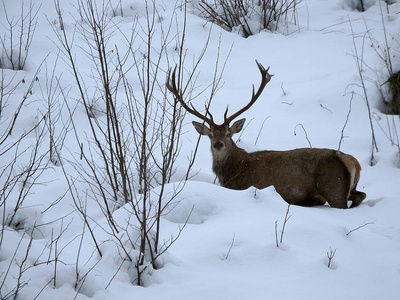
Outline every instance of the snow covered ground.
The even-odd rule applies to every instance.
[[[174,208],[161,218],[161,240],[171,239],[187,223],[176,242],[160,258],[160,269],[146,272],[145,287],[135,286],[133,265],[123,261],[107,226],[107,221],[97,202],[87,198],[85,209],[102,252],[101,259],[69,192],[65,174],[75,182],[76,193],[83,195],[90,187],[76,175],[80,151],[73,129],[67,131],[61,153],[62,164],[48,164],[48,153],[39,161],[44,167],[35,183],[17,181],[9,197],[1,193],[0,298],[12,298],[18,285],[18,299],[268,299],[399,299],[400,291],[400,123],[399,117],[382,114],[381,96],[377,86],[387,81],[387,68],[377,53],[382,53],[387,36],[394,71],[400,70],[400,1],[388,6],[382,1],[366,1],[370,7],[362,13],[349,7],[350,0],[302,0],[296,9],[298,23],[290,24],[287,35],[265,31],[246,39],[208,23],[193,13],[191,4],[187,16],[185,48],[189,62],[199,57],[209,35],[208,48],[199,66],[200,75],[195,83],[203,88],[211,84],[217,54],[223,59],[229,54],[220,88],[210,108],[217,122],[221,121],[227,104],[232,113],[248,103],[253,83],[256,87],[260,80],[256,59],[275,74],[258,101],[243,116],[248,119],[237,145],[249,151],[269,149],[280,150],[309,147],[338,149],[357,158],[363,168],[358,188],[368,196],[358,208],[343,210],[327,206],[308,208],[287,205],[272,187],[262,190],[232,191],[215,184],[208,138],[201,139],[191,178],[173,201]],[[0,146],[1,153],[35,124],[46,109],[50,79],[57,77],[70,103],[78,103],[74,112],[75,127],[81,137],[90,132],[74,79],[60,49],[54,28],[60,28],[53,2],[34,1],[34,10],[38,9],[38,21],[25,69],[21,71],[3,70],[3,90],[16,86],[1,114],[1,135],[26,92],[30,96],[11,135]],[[140,24],[146,24],[146,7],[143,1],[115,1],[123,13],[110,18],[120,29],[111,36],[108,45],[126,45],[122,33],[128,37],[136,16]],[[41,123],[39,129],[29,132],[17,148],[0,155],[0,185],[2,189],[15,153],[20,154],[14,173],[22,169],[32,158],[30,150],[40,131],[49,129]],[[184,18],[183,8],[172,1],[155,0],[158,14],[154,39],[161,37],[160,27],[167,28],[173,16],[171,32],[176,32],[175,26],[181,26]],[[190,122],[196,118],[187,114],[183,125],[182,142],[175,178],[184,173],[198,136]],[[86,43],[76,31],[73,41],[76,61],[88,87],[93,66],[84,54]],[[78,22],[75,1],[61,1],[65,30],[71,37]],[[371,110],[372,123],[378,149],[371,167],[372,135],[369,113],[357,66],[357,59],[362,61],[362,73]],[[55,127],[58,133],[68,124],[68,113],[61,92],[56,92],[52,103],[63,112]],[[118,225],[128,230],[132,207],[125,205],[114,212],[113,217]],[[6,225],[26,184],[32,185],[11,226]],[[21,6],[7,0],[3,2],[9,18],[20,15]],[[194,107],[202,108],[207,97],[203,95],[193,100]],[[175,182],[166,186],[166,194],[175,192]],[[7,24],[3,6],[0,10],[0,23]],[[169,54],[174,52],[174,45],[168,45]],[[77,274],[84,279],[77,284]],[[48,143],[48,133],[43,138]]]

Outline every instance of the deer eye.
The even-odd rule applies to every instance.
[[[209,134],[208,135],[210,139],[213,138],[213,134],[211,133]]]
[[[229,137],[227,138],[231,137],[231,133],[228,132],[226,135],[226,137]]]

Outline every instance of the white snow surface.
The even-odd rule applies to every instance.
[[[382,84],[388,72],[365,33],[369,32],[378,44],[385,45],[383,20],[396,67],[400,65],[400,2],[390,4],[388,14],[384,1],[368,1],[368,10],[362,13],[354,10],[343,0],[302,0],[297,8],[297,20],[286,34],[262,32],[246,39],[208,23],[189,10],[187,15],[186,44],[188,61],[199,55],[210,34],[209,46],[199,67],[200,73],[196,83],[204,88],[211,83],[218,50],[222,61],[231,50],[222,80],[224,84],[217,94],[210,109],[216,121],[221,122],[227,104],[231,113],[246,104],[250,97],[252,84],[258,87],[260,76],[254,60],[270,67],[270,72],[275,75],[253,107],[242,115],[248,120],[237,144],[248,151],[269,149],[280,150],[309,147],[338,149],[342,134],[341,151],[351,154],[359,160],[362,170],[358,189],[368,195],[360,207],[344,210],[325,206],[308,208],[291,206],[282,241],[277,248],[275,225],[279,240],[288,206],[272,186],[261,191],[253,188],[242,191],[229,190],[215,183],[208,137],[202,137],[191,177],[173,203],[171,211],[161,218],[161,240],[167,240],[187,223],[179,238],[160,258],[160,268],[147,273],[145,288],[132,284],[133,272],[129,263],[124,262],[103,226],[106,222],[97,202],[88,200],[86,208],[103,254],[100,258],[68,191],[68,187],[61,165],[45,169],[17,214],[22,228],[3,226],[3,237],[0,247],[0,272],[1,298],[16,286],[20,264],[27,254],[22,281],[27,284],[19,291],[18,299],[314,299],[400,299],[400,196],[399,117],[382,114],[380,107],[381,96],[376,83]],[[78,95],[75,83],[63,59],[57,57],[59,45],[51,25],[56,23],[57,18],[52,1],[43,1],[38,13],[39,17],[25,71],[4,70],[5,74],[27,82],[18,86],[5,113],[12,111],[27,89],[27,85],[43,61],[28,109],[24,110],[15,130],[15,136],[27,130],[45,108],[43,93],[49,73],[53,72],[62,79],[61,84],[70,91],[71,101],[76,101]],[[124,15],[111,18],[125,34],[129,35],[134,19],[144,23],[146,14],[144,1],[121,0]],[[184,173],[198,136],[190,122],[196,118],[186,115],[176,177]],[[160,35],[159,26],[167,27],[172,15],[177,14],[172,27],[182,24],[184,15],[179,5],[171,1],[155,0],[159,18],[156,23],[155,38]],[[370,121],[355,59],[355,46],[363,62],[363,71],[378,149],[375,153],[375,164],[371,166],[371,132]],[[75,169],[68,164],[79,152],[74,133],[69,130],[61,154],[63,167],[73,176]],[[74,34],[76,8],[73,1],[61,1],[67,34]],[[79,71],[89,75],[91,66],[79,47],[85,47],[85,42],[76,36],[74,40]],[[121,227],[128,228],[131,207],[127,204],[114,212],[114,218]],[[89,132],[82,107],[78,105],[75,114],[79,131]],[[15,206],[11,196],[6,203],[1,202],[2,225]],[[18,14],[19,6],[12,1],[3,1],[9,15]],[[109,41],[110,48],[125,43],[117,30]],[[87,274],[81,288],[75,288],[77,269],[80,274]],[[202,108],[207,97],[203,95],[193,100],[193,105]],[[32,132],[22,145],[29,147],[36,136]],[[167,191],[174,192],[177,182],[166,185]],[[89,188],[78,180],[76,185],[83,192]],[[397,147],[387,138],[394,133]],[[328,268],[328,255],[335,253]],[[4,12],[0,12],[1,22],[5,21]],[[175,46],[171,44],[167,49],[172,53]],[[56,287],[53,281],[55,273],[57,277]],[[31,230],[40,224],[40,230]],[[2,160],[0,167],[8,164]],[[41,1],[34,1],[35,8]],[[57,242],[50,243],[58,235]]]

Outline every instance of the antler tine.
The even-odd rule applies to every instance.
[[[224,120],[227,120],[227,117],[229,106],[228,104],[224,113]]]
[[[206,106],[208,105],[205,105],[206,114],[204,115],[206,116],[208,115],[210,119],[210,121],[213,123],[211,124],[215,124],[213,120],[213,117],[209,110],[210,109]],[[194,109],[193,105],[192,106]]]
[[[166,82],[166,86],[169,91],[174,95],[175,100],[178,100],[181,105],[183,106],[186,111],[195,116],[201,119],[210,125],[214,125],[213,119],[211,114],[206,107],[206,115],[204,115],[197,111],[191,103],[191,108],[184,102],[182,92],[177,88],[176,81],[176,71],[177,67],[175,67],[173,71],[171,77],[171,69],[168,70]],[[206,117],[207,113],[211,117],[209,118]]]
[[[227,109],[224,117],[225,119],[224,124],[229,124],[229,123],[251,107],[256,101],[259,97],[263,91],[263,90],[268,83],[274,75],[272,73],[272,75],[268,73],[269,69],[269,66],[266,70],[256,59],[256,63],[260,71],[262,78],[261,84],[260,85],[256,93],[255,92],[254,83],[253,86],[252,93],[252,97],[249,103],[244,107],[229,117],[228,118],[226,117],[228,108]]]

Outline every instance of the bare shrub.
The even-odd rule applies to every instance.
[[[34,238],[42,237],[41,232],[37,227],[37,223],[41,218],[41,214],[28,202],[36,186],[40,183],[39,179],[48,167],[48,153],[43,147],[47,132],[45,121],[46,112],[40,113],[35,119],[34,123],[28,126],[23,126],[22,116],[33,107],[31,99],[34,89],[37,85],[37,78],[41,65],[30,81],[18,80],[16,73],[9,78],[2,72],[0,91],[1,98],[0,131],[0,250],[7,242],[7,248],[15,252],[11,257],[4,256],[1,262],[8,265],[6,270],[0,272],[0,299],[16,299],[22,289],[27,286],[29,279],[25,274],[32,266],[29,258]],[[21,239],[15,244],[15,235]],[[11,235],[14,237],[11,241],[7,240]],[[26,90],[21,93],[22,86]]]
[[[400,78],[399,71],[400,61],[399,59],[400,45],[398,41],[398,32],[389,32],[386,27],[387,17],[388,10],[384,10],[384,4],[379,4],[381,19],[381,28],[377,29],[370,29],[365,21],[365,33],[356,36],[353,30],[354,53],[354,57],[356,61],[359,75],[359,86],[362,90],[361,98],[365,100],[367,105],[369,116],[372,135],[371,159],[369,164],[373,165],[376,163],[374,157],[374,152],[378,150],[377,143],[375,139],[373,120],[378,125],[393,146],[397,147],[400,154],[400,138],[399,134],[400,130],[400,120],[397,115],[400,111],[399,107],[400,103]],[[372,114],[370,104],[368,86],[369,83],[374,84],[377,91],[380,93],[382,101],[380,107],[381,112],[385,114],[383,118],[377,114]],[[367,44],[375,54],[379,67],[370,65],[363,60]],[[356,47],[355,39],[362,39],[362,47]],[[362,74],[367,70],[373,74],[377,79],[372,79],[373,76]],[[379,30],[379,36],[382,40],[377,39],[376,30]],[[400,160],[397,160],[396,166],[400,168]],[[380,121],[385,118],[386,124]],[[351,27],[351,22],[349,21]]]
[[[355,60],[357,68],[358,74],[359,83],[354,85],[361,89],[361,93],[357,94],[365,101],[367,108],[369,120],[369,123],[371,131],[371,146],[370,165],[373,166],[376,164],[375,156],[375,152],[379,152],[375,134],[375,129],[373,123],[373,119],[372,110],[369,97],[369,94],[367,90],[367,85],[368,81],[363,72],[365,64],[363,57],[364,48],[359,49],[357,46],[356,39],[359,38],[354,32],[352,24],[350,20],[349,21],[353,38],[353,56]],[[354,92],[352,91],[352,97]]]
[[[7,112],[0,117],[1,126],[0,135],[0,208],[3,212],[1,219],[4,226],[10,226],[16,228],[23,225],[18,222],[14,222],[20,209],[25,201],[42,172],[46,169],[46,159],[47,152],[41,149],[46,133],[44,126],[45,114],[38,117],[36,123],[21,133],[15,130],[18,124],[23,110],[29,108],[29,100],[32,95],[32,90],[37,81],[36,78],[40,68],[34,75],[20,101],[14,108],[9,107]],[[7,108],[9,97],[17,88],[22,82],[14,82],[14,77],[9,80],[4,75],[1,80],[8,83],[1,86],[1,94],[4,101],[3,105]],[[29,136],[34,134],[34,138],[28,138]]]
[[[372,6],[375,5],[378,0],[343,0],[343,4],[349,8],[353,10],[357,10],[361,12],[363,12],[367,10]],[[386,4],[387,10],[389,10],[389,5],[394,3],[394,0],[384,0],[384,1]]]
[[[148,285],[147,276],[162,266],[159,258],[179,237],[186,223],[178,228],[178,234],[165,240],[160,240],[161,226],[161,217],[171,210],[175,199],[185,184],[185,174],[181,178],[174,176],[176,160],[181,146],[181,130],[185,113],[177,103],[168,99],[165,84],[165,74],[170,61],[179,61],[178,66],[179,73],[194,77],[198,62],[190,72],[184,69],[185,54],[184,41],[186,25],[175,34],[171,33],[172,24],[178,23],[174,14],[166,27],[159,21],[163,19],[154,2],[146,1],[146,14],[143,20],[135,20],[129,35],[119,29],[113,18],[113,9],[108,2],[101,3],[91,0],[80,0],[77,5],[76,34],[86,45],[81,48],[74,45],[75,36],[70,37],[53,23],[53,30],[57,36],[60,48],[75,80],[73,88],[79,95],[78,105],[84,108],[89,132],[82,134],[75,121],[74,109],[68,96],[63,94],[65,104],[70,113],[70,122],[80,153],[70,163],[78,173],[80,184],[85,184],[85,191],[78,188],[77,180],[70,175],[61,163],[71,196],[77,210],[90,234],[98,254],[102,257],[101,244],[94,231],[91,218],[86,209],[88,201],[95,201],[105,216],[108,225],[104,230],[116,247],[121,260],[129,265],[127,271],[133,284]],[[91,70],[89,75],[80,71],[77,52],[90,62]],[[127,213],[128,224],[119,224],[114,218],[114,212],[119,209]],[[56,24],[64,24],[62,11],[57,0],[55,5],[59,20]],[[117,46],[110,46],[110,41],[116,33],[124,41]],[[173,54],[166,52],[172,39],[177,45]],[[184,88],[190,95],[195,86],[193,81]],[[163,33],[155,39],[157,30]],[[199,56],[200,61],[208,45]],[[172,181],[174,187],[166,188]]]
[[[18,18],[12,17],[8,14],[5,3],[3,1],[3,7],[5,15],[5,24],[1,24],[5,29],[5,33],[0,38],[0,68],[6,68],[16,70],[23,70],[25,67],[29,51],[33,38],[36,27],[38,13],[40,9],[40,5],[36,10],[31,0],[27,9],[24,5],[24,1],[21,1],[20,14]]]
[[[203,18],[220,26],[226,30],[236,32],[246,38],[263,30],[277,31],[280,26],[289,22],[290,14],[292,14],[292,21],[296,24],[296,7],[300,1],[298,0],[210,0],[201,0],[198,4],[199,13]]]

